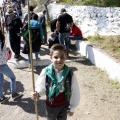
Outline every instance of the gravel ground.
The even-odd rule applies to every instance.
[[[83,58],[79,61],[75,62],[71,62],[67,63],[75,73],[77,77],[81,93],[81,100],[78,108],[73,117],[68,117],[68,120],[120,120],[120,84],[117,83],[109,79],[106,73],[97,68],[93,65],[90,62],[90,61]],[[11,98],[8,103],[2,104],[0,104],[0,120],[35,120],[36,116],[34,108],[34,103],[32,99],[31,101],[30,95],[33,90],[32,81],[32,74],[31,69],[27,68],[21,69],[17,69],[11,68],[14,72],[16,76],[17,80],[17,91],[20,92],[24,92],[24,96],[20,99],[22,100],[14,101]],[[39,120],[46,120],[45,111],[45,97],[42,97],[38,102],[38,110]],[[5,76],[5,94],[9,96],[10,95],[9,90],[10,83],[9,79]],[[39,67],[34,67],[34,79],[35,81],[38,77],[41,71],[41,69],[45,67],[44,65],[43,67],[37,66]],[[74,51],[73,52],[72,50],[70,55],[74,58],[82,58],[82,56],[81,56]],[[47,51],[46,46],[43,45],[42,48],[43,49]],[[27,58],[24,54],[23,57]],[[45,54],[46,54],[44,50],[43,52]],[[40,53],[41,54],[42,50]]]

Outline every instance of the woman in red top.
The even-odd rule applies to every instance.
[[[71,31],[70,36],[69,38],[73,40],[79,40],[83,39],[82,35],[82,31],[74,24],[73,23],[73,27]]]

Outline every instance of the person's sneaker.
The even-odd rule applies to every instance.
[[[24,94],[20,94],[16,92],[13,94],[12,93],[12,98],[15,100],[22,97],[23,95]]]
[[[4,95],[1,99],[0,97],[0,102],[1,104],[4,103],[10,99],[10,97],[6,97]]]

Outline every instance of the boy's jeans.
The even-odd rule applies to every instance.
[[[14,74],[10,68],[9,68],[7,64],[3,64],[5,65],[0,65],[0,97],[3,97],[3,93],[4,81],[4,76],[2,75],[5,75],[11,79],[11,84],[10,85],[11,89],[11,93],[14,94],[16,91],[16,78]]]
[[[64,42],[66,47],[67,53],[68,55],[69,51],[69,47],[70,43],[69,45],[69,39],[70,33],[66,33],[68,32],[64,33],[59,33],[59,40],[60,44],[64,45]]]

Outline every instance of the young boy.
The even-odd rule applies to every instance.
[[[67,55],[67,54],[66,50],[64,46],[59,44],[55,44],[51,47],[50,52],[50,58],[52,62],[49,66],[43,69],[41,73],[36,82],[36,92],[32,93],[32,97],[34,100],[38,99],[39,96],[46,95],[46,103],[47,119],[50,120],[66,120],[67,118],[67,113],[71,116],[73,115],[79,104],[80,98],[80,93],[78,84],[75,75],[65,63]],[[68,108],[70,108],[69,111],[68,113]]]

